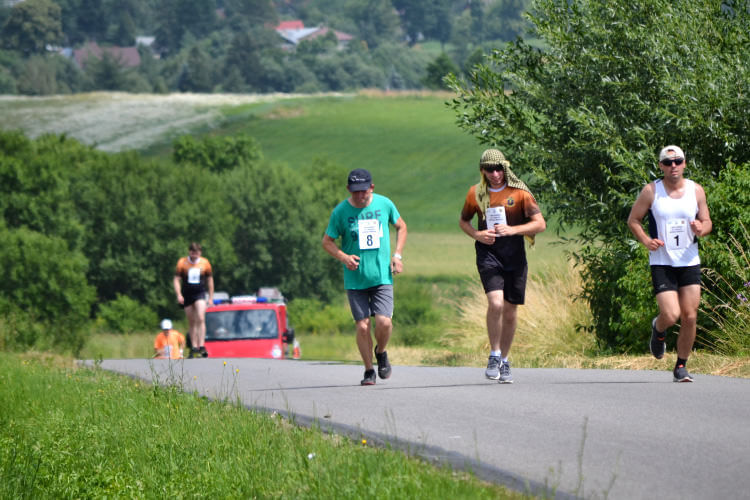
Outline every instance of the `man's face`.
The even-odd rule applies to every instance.
[[[374,186],[372,184],[367,190],[357,191],[350,191],[351,196],[354,207],[355,206],[358,208],[363,208],[367,205],[372,194]]]
[[[483,172],[487,180],[491,187],[498,187],[502,185],[505,181],[504,175],[504,171],[502,166],[490,166],[482,167]]]
[[[201,255],[201,251],[194,250],[190,250],[189,253],[190,258],[194,263]]]
[[[676,179],[682,177],[686,164],[684,158],[676,153],[674,153],[659,162],[660,167],[665,177]]]

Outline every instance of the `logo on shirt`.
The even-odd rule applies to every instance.
[[[514,197],[508,197],[507,201],[506,202],[507,206],[511,207],[514,206],[515,202],[513,198]]]

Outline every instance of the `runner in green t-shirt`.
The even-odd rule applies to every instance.
[[[375,318],[375,339],[377,343],[374,351],[378,364],[378,375],[385,380],[391,375],[391,367],[385,350],[392,331],[393,295],[393,275],[402,272],[403,267],[401,254],[407,237],[407,227],[392,201],[386,197],[374,193],[371,173],[364,169],[355,169],[348,175],[348,189],[351,196],[337,205],[331,215],[322,243],[324,249],[344,265],[344,282],[357,331],[357,344],[366,368],[361,385],[374,385],[376,380],[372,360],[373,344],[370,325],[370,316]],[[395,226],[397,233],[395,252],[391,257],[389,225]],[[335,242],[341,237],[341,247]]]

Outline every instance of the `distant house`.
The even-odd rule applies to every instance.
[[[140,54],[135,46],[131,47],[120,47],[116,46],[108,47],[101,47],[95,42],[89,42],[81,48],[73,51],[73,59],[79,68],[84,69],[89,58],[93,57],[100,60],[105,52],[116,60],[123,67],[130,68],[139,66],[141,62]]]
[[[300,42],[312,40],[319,37],[324,36],[332,31],[338,42],[339,48],[343,48],[354,38],[353,35],[331,29],[321,26],[305,28],[302,21],[297,20],[295,21],[283,21],[274,29],[285,41],[284,46],[289,49],[296,47]]]

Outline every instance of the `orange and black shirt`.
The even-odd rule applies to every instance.
[[[180,276],[182,280],[182,292],[183,296],[193,296],[202,294],[207,291],[206,282],[207,278],[212,276],[212,268],[210,262],[206,259],[202,257],[198,258],[197,262],[192,263],[188,257],[183,257],[178,261],[174,275]]]
[[[480,270],[487,267],[500,268],[509,271],[514,270],[526,265],[526,257],[524,245],[524,237],[519,235],[504,237],[497,237],[493,245],[487,245],[477,241],[475,245],[477,256],[477,265]],[[541,212],[532,194],[524,190],[507,186],[499,191],[490,191],[490,207],[504,207],[507,225],[511,226],[523,224],[529,221],[531,216]],[[487,223],[484,215],[477,204],[475,191],[477,186],[475,185],[469,189],[461,213],[461,218],[466,221],[472,220],[478,214],[478,230],[487,230]]]

